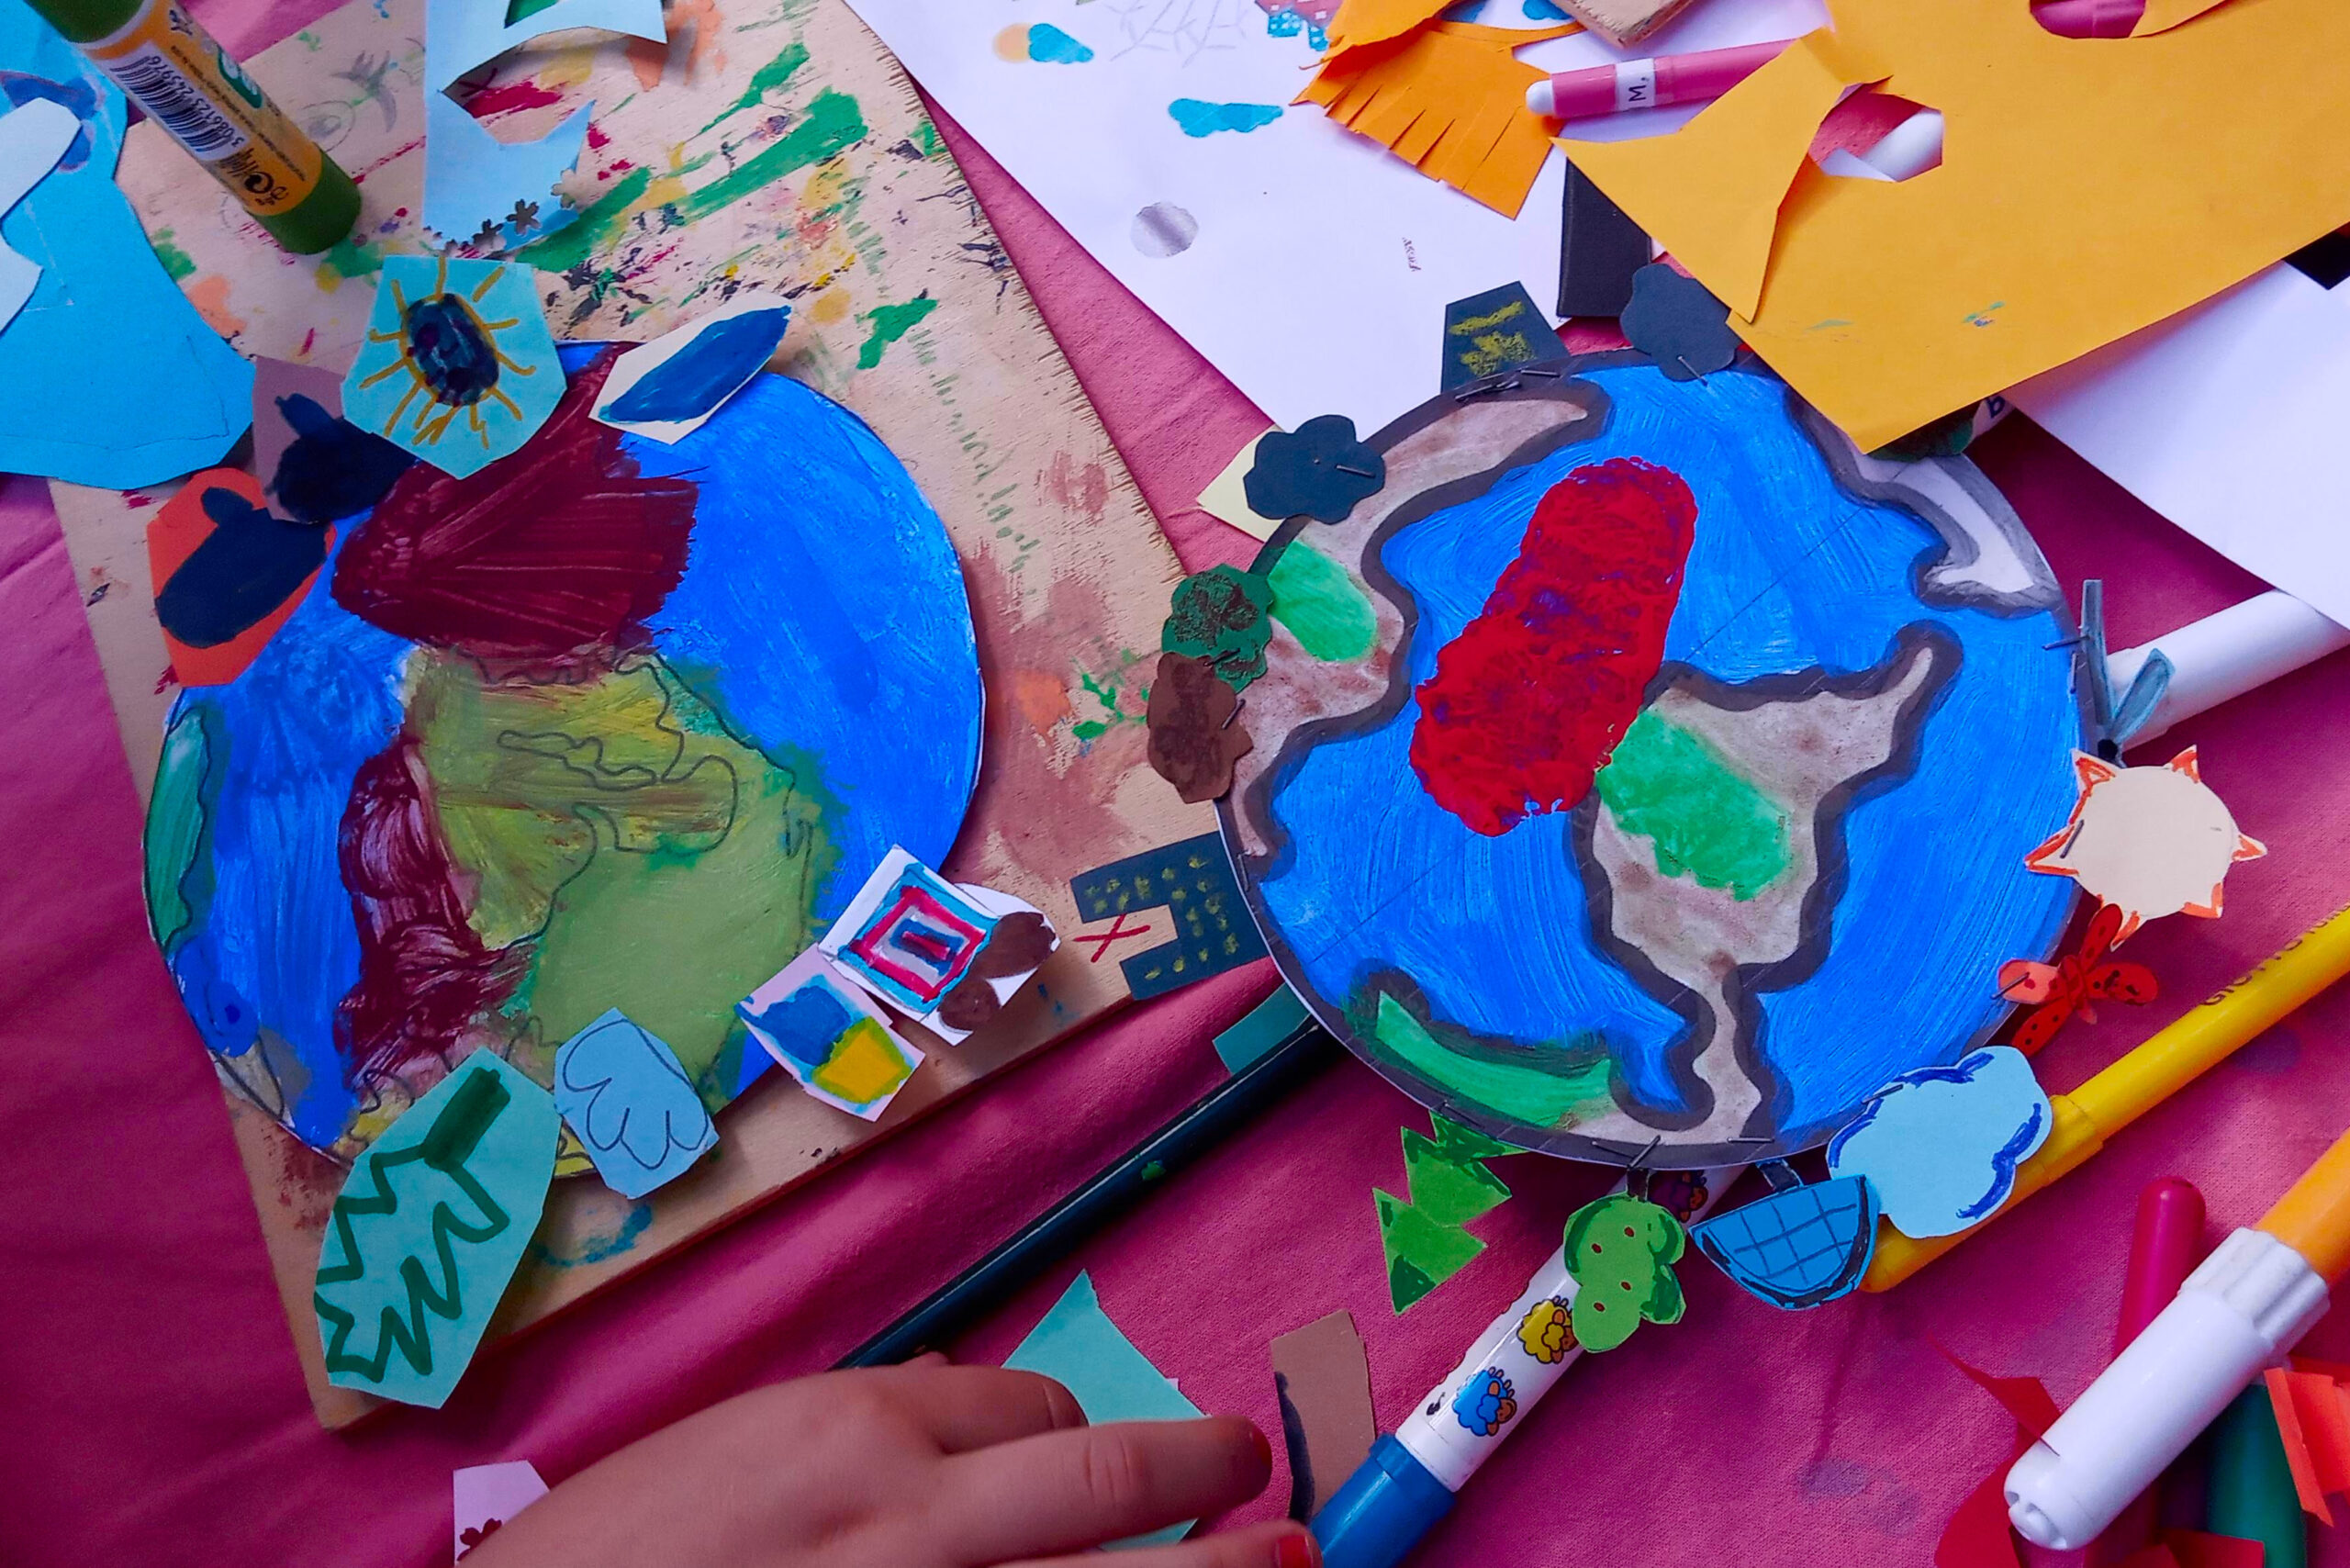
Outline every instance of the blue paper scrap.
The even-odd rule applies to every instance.
[[[686,1171],[716,1144],[719,1137],[710,1114],[671,1047],[616,1009],[610,1009],[557,1049],[554,1091],[558,1112],[578,1137],[606,1184],[630,1199],[641,1198]]]
[[[592,416],[599,422],[670,445],[693,432],[765,367],[781,342],[789,320],[790,308],[781,297],[746,291],[715,311],[624,353],[614,364]]]
[[[460,479],[516,451],[544,423],[561,399],[565,382],[530,267],[512,263],[429,256],[391,256],[384,263],[364,345],[343,385],[344,417]]]
[[[422,221],[447,243],[466,244],[489,229],[496,231],[494,249],[503,250],[566,227],[577,215],[555,195],[554,185],[575,166],[583,150],[593,103],[581,106],[542,138],[510,143],[502,141],[465,109],[440,92],[426,94],[426,131]]]
[[[1204,1414],[1148,1361],[1102,1309],[1090,1273],[1081,1271],[1062,1296],[1003,1363],[1007,1368],[1035,1372],[1058,1381],[1071,1393],[1091,1426],[1121,1421],[1183,1420]],[[1164,1544],[1181,1539],[1196,1521],[1185,1521],[1112,1544],[1113,1550]]]
[[[512,48],[555,30],[598,28],[665,43],[666,36],[659,0],[558,0],[508,21],[514,9],[502,0],[426,0],[427,93],[438,95],[468,72]]]
[[[1859,1284],[1874,1255],[1879,1215],[1877,1198],[1866,1178],[1852,1176],[1776,1190],[1755,1201],[1694,1225],[1690,1234],[1703,1254],[1748,1294],[1784,1309],[1803,1309],[1842,1297]]]
[[[1900,1075],[1868,1098],[1861,1111],[1829,1144],[1828,1161],[1832,1176],[1864,1175],[1874,1188],[1886,1218],[1902,1233],[1919,1240],[1954,1234],[1988,1216],[2003,1204],[2014,1187],[2017,1166],[2043,1144],[2053,1125],[2053,1111],[2026,1058],[2011,1047],[1996,1046],[1974,1051],[1952,1067],[1923,1069]]]
[[[39,475],[105,488],[134,489],[218,465],[250,426],[252,367],[209,328],[166,273],[113,176],[127,120],[123,93],[25,6],[0,6],[0,74],[10,103],[51,100],[73,111],[82,124],[54,170],[0,218],[0,241],[40,272],[28,300],[0,334],[0,471]]]

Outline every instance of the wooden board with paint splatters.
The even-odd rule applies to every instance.
[[[501,59],[471,106],[506,141],[541,135],[582,102],[597,104],[586,155],[562,187],[579,216],[518,252],[535,267],[559,338],[648,341],[747,286],[780,291],[795,307],[778,367],[860,415],[903,462],[948,527],[969,588],[988,700],[980,779],[946,871],[1035,902],[1067,933],[1082,924],[1069,886],[1077,872],[1209,829],[1209,812],[1128,782],[1145,772],[1141,689],[1178,565],[905,76],[840,0],[681,0],[668,7],[668,45],[565,34]],[[241,352],[343,370],[357,352],[383,255],[421,252],[422,6],[419,0],[357,0],[254,59],[253,71],[363,184],[359,236],[316,260],[278,252],[149,124],[129,135],[118,178],[188,296]],[[768,1081],[723,1114],[720,1156],[648,1201],[630,1203],[591,1180],[559,1182],[536,1246],[500,1311],[499,1333],[520,1330],[750,1209],[1127,1000],[1109,945],[1067,943],[1040,973],[1046,1000],[957,1048],[939,1050],[875,1127]],[[53,486],[135,778],[150,794],[173,690],[147,566],[145,529],[173,487],[127,495]],[[287,1132],[267,1092],[221,1061],[224,1090],[301,1361],[321,1421],[342,1426],[375,1402],[325,1383],[310,1303],[322,1224],[344,1170]]]

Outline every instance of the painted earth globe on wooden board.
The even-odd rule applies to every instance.
[[[1469,398],[1439,398],[1372,438],[1387,479],[1335,525],[1292,519],[1255,563],[1272,583],[1273,638],[1237,716],[1250,741],[1219,811],[1248,897],[1289,982],[1358,1055],[1427,1105],[1513,1144],[1577,1158],[1683,1169],[1747,1161],[1817,1145],[1896,1073],[1956,1059],[2005,1017],[1992,978],[2006,958],[2045,956],[2061,933],[2073,892],[2023,863],[2075,799],[2071,753],[2084,740],[2066,608],[2042,555],[1995,489],[1963,458],[1904,465],[1863,457],[1767,375],[1747,368],[1673,382],[1637,353],[1582,357]]]
[[[557,1046],[612,1007],[669,1043],[713,1111],[771,1065],[735,1020],[734,1003],[812,943],[894,843],[934,864],[954,843],[977,775],[982,695],[969,603],[949,537],[903,468],[857,418],[795,381],[760,375],[694,434],[666,447],[588,418],[616,351],[565,347],[564,401],[520,451],[460,480],[420,463],[365,513],[339,523],[330,559],[294,612],[228,684],[186,689],[173,706],[145,840],[150,917],[182,996],[224,1077],[310,1146],[348,1159],[475,1048],[490,1047],[546,1083]]]

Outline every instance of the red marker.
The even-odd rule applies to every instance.
[[[1555,74],[1531,84],[1527,90],[1527,106],[1537,114],[1562,119],[1590,118],[1622,111],[1706,100],[1721,96],[1782,52],[1793,39],[1633,61]]]
[[[2047,31],[2062,37],[2080,39],[2128,38],[2144,12],[2144,0],[2044,0],[2032,7],[2034,17]]]
[[[2206,1206],[2198,1190],[2181,1178],[2165,1177],[2147,1184],[2139,1200],[2113,1348],[2118,1356],[2177,1294],[2180,1286],[2206,1253],[2202,1239]],[[2143,1491],[2090,1545],[2087,1560],[2089,1564],[2119,1563],[2151,1542],[2155,1536],[2160,1484]]]

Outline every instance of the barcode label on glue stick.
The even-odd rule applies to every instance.
[[[100,62],[113,80],[175,140],[201,160],[216,161],[245,150],[250,139],[201,92],[183,77],[173,63],[154,45],[149,43],[118,59]]]

